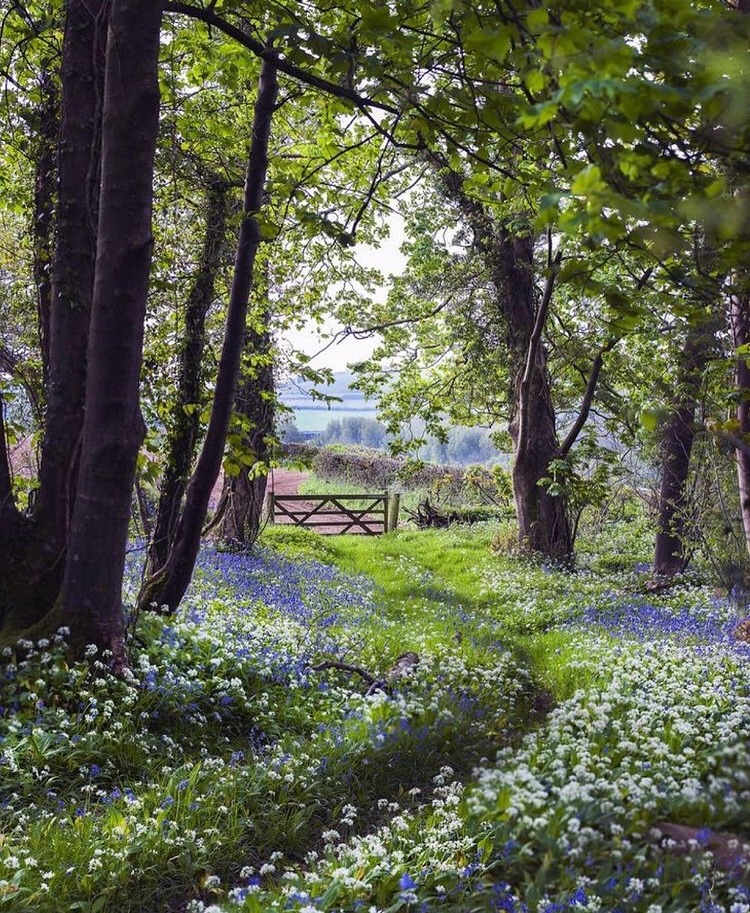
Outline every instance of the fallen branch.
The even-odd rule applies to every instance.
[[[370,695],[379,691],[387,691],[388,685],[409,672],[419,663],[419,655],[410,651],[399,656],[393,665],[386,673],[384,678],[378,678],[363,668],[359,666],[335,660],[327,660],[310,667],[312,671],[325,671],[329,669],[333,669],[359,675],[369,686],[366,694]]]
[[[333,660],[328,660],[310,667],[314,671],[324,671],[331,669],[348,672],[361,676],[371,687],[381,682],[366,670],[361,667]]]

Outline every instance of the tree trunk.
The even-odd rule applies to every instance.
[[[688,481],[692,448],[695,436],[695,417],[702,377],[711,349],[712,334],[704,325],[689,327],[682,351],[677,380],[678,397],[665,429],[662,445],[662,474],[659,499],[659,509],[654,558],[654,573],[659,576],[670,577],[683,571],[687,563],[685,530],[686,524],[685,510],[688,504]]]
[[[529,439],[524,448],[512,424],[510,431],[514,449],[514,461],[512,471],[513,490],[519,533],[519,545],[523,552],[537,553],[556,560],[566,561],[571,557],[573,546],[565,496],[551,494],[538,482],[549,475],[551,462],[559,455],[554,413],[549,396],[548,384],[538,386],[538,395],[530,403],[526,419],[531,430]]]
[[[136,461],[144,430],[139,403],[139,385],[146,304],[152,249],[153,168],[159,115],[158,65],[160,41],[161,4],[150,0],[113,0],[108,41],[103,123],[101,199],[86,388],[86,406],[81,449],[80,469],[61,595],[55,614],[71,627],[75,644],[91,643],[112,650],[115,666],[125,662],[121,592]]]
[[[9,522],[16,512],[15,503],[13,495],[12,480],[5,424],[4,405],[1,390],[0,393],[0,526],[5,517]]]
[[[239,371],[250,291],[252,286],[254,262],[262,236],[257,216],[262,207],[268,162],[268,146],[272,119],[278,91],[277,68],[273,60],[265,59],[262,64],[253,125],[253,132],[246,175],[243,218],[238,243],[224,339],[217,377],[211,416],[202,449],[186,492],[185,504],[178,527],[174,545],[164,567],[145,582],[138,602],[143,607],[166,606],[169,611],[175,611],[189,584],[199,549],[202,529],[212,489],[219,474]]]
[[[47,407],[36,514],[44,563],[60,571],[75,492],[75,461],[83,425],[87,350],[96,253],[96,223],[99,200],[100,141],[105,45],[109,4],[99,0],[85,3],[80,0],[71,0],[67,3],[62,66],[62,116],[59,142],[57,224],[49,322]]]
[[[695,434],[694,425],[696,402],[685,400],[669,417],[662,444],[662,475],[659,498],[658,518],[654,557],[654,573],[659,576],[671,577],[683,571],[686,564],[685,537],[685,519],[684,512],[687,505],[687,489],[691,452]]]
[[[153,534],[149,545],[147,576],[152,575],[164,566],[174,540],[185,490],[195,455],[200,427],[199,410],[203,378],[202,363],[205,346],[205,318],[215,296],[215,286],[225,243],[229,201],[228,185],[215,176],[210,176],[206,190],[207,208],[203,249],[193,285],[186,304],[184,333],[178,357],[178,371],[177,394],[171,412],[171,423],[167,439],[167,450]]]
[[[734,347],[742,350],[738,353],[735,372],[735,382],[737,394],[736,417],[739,425],[737,434],[744,443],[750,442],[750,368],[748,364],[750,353],[743,348],[750,344],[750,297],[743,294],[733,294],[730,301],[730,322]],[[738,480],[741,515],[747,548],[750,553],[750,454],[739,446],[735,451]]]
[[[265,312],[261,318],[265,329],[259,332],[253,329],[246,330],[244,355],[248,364],[235,398],[234,412],[244,428],[243,456],[254,458],[254,462],[248,466],[243,462],[239,474],[225,476],[222,498],[221,536],[225,541],[247,547],[253,545],[261,530],[264,500],[271,454],[270,438],[273,433],[275,412],[273,370],[270,334],[267,328],[269,315]]]
[[[98,199],[99,140],[103,70],[102,49],[105,43],[109,4],[99,0],[67,0],[62,58],[61,118],[57,154],[57,212],[49,315],[44,313],[46,306],[40,298],[41,333],[44,340],[44,321],[49,320],[47,342],[48,371],[45,430],[40,471],[40,484],[32,521],[26,516],[10,520],[1,532],[3,547],[0,551],[0,612],[5,636],[32,626],[47,614],[59,596],[75,480],[75,456],[83,423],[86,357],[93,282],[96,235],[94,224]],[[46,231],[46,212],[34,229],[41,234]],[[37,185],[37,208],[41,205],[41,186]],[[43,258],[38,250],[38,267]]]
[[[152,523],[149,511],[149,507],[145,492],[138,476],[136,474],[135,483],[135,494],[136,504],[133,513],[135,519],[137,508],[137,515],[141,524],[144,538],[149,539],[153,532]]]
[[[549,474],[549,464],[560,455],[551,389],[542,334],[557,264],[550,264],[551,273],[542,302],[538,302],[534,268],[534,237],[530,234],[512,233],[494,220],[482,204],[466,193],[462,176],[447,167],[443,160],[434,156],[430,159],[437,168],[447,194],[460,209],[472,230],[475,248],[482,253],[492,280],[497,323],[504,328],[509,362],[510,433],[514,450],[513,485],[521,549],[561,560],[569,559],[573,548],[565,494],[552,495],[537,483]]]
[[[50,323],[52,306],[52,264],[54,244],[54,219],[57,183],[57,144],[60,127],[59,118],[60,99],[57,87],[57,73],[45,69],[41,76],[39,85],[42,96],[38,111],[38,132],[36,140],[36,156],[33,221],[32,225],[34,278],[37,294],[38,321],[43,383],[46,389],[49,378]]]
[[[549,276],[543,300],[538,302],[534,279],[534,240],[532,236],[513,237],[501,229],[496,233],[492,255],[493,279],[500,307],[505,317],[509,359],[511,414],[509,429],[513,445],[513,489],[519,533],[519,546],[524,552],[537,553],[556,560],[567,560],[572,552],[572,540],[565,495],[551,495],[539,482],[548,475],[551,462],[560,455],[555,413],[546,361],[546,353],[541,336],[554,281],[554,272]]]

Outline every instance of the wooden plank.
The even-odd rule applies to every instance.
[[[400,505],[400,499],[401,497],[399,493],[393,493],[390,497],[387,513],[388,518],[387,527],[387,531],[392,531],[397,529],[399,517]]]
[[[331,521],[320,522],[312,521],[304,523],[305,528],[311,528],[320,526],[328,528],[341,526],[344,527],[349,528],[353,526],[362,526],[362,528],[374,526],[384,527],[383,521],[371,521],[367,520],[354,522],[347,520],[343,520],[339,522]]]
[[[367,494],[358,494],[352,495],[348,494],[342,495],[338,494],[332,495],[316,495],[312,494],[306,495],[275,495],[275,501],[312,501],[324,499],[335,498],[339,500],[372,500],[385,501],[387,496],[383,494]]]

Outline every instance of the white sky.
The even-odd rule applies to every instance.
[[[337,372],[346,371],[348,364],[366,359],[372,352],[377,342],[375,339],[359,340],[348,337],[340,339],[321,352],[330,340],[327,336],[331,336],[341,329],[341,325],[330,319],[325,323],[322,336],[317,327],[299,331],[293,330],[286,332],[283,338],[305,354],[314,355],[313,366],[317,368],[329,368]],[[400,247],[404,240],[403,225],[402,220],[394,218],[390,226],[391,236],[384,240],[378,249],[367,245],[358,245],[355,249],[358,260],[363,266],[378,268],[385,277],[401,274],[405,265],[405,258],[400,251]],[[378,294],[379,298],[385,296],[385,287]]]

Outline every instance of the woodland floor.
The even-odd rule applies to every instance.
[[[205,548],[184,606],[174,619],[140,618],[133,644],[133,678],[113,681],[99,662],[69,664],[62,643],[43,643],[23,664],[6,657],[0,685],[0,909],[26,913],[162,913],[267,913],[484,913],[749,913],[748,869],[741,845],[750,834],[750,649],[735,637],[739,608],[696,573],[665,594],[647,592],[649,525],[636,517],[582,540],[575,572],[510,555],[511,532],[494,524],[377,536],[324,536],[284,526],[267,529],[256,552],[241,555]],[[371,693],[361,673],[331,667],[332,660],[380,678],[406,650],[419,654],[419,664],[403,678]],[[129,579],[139,579],[135,551]]]

